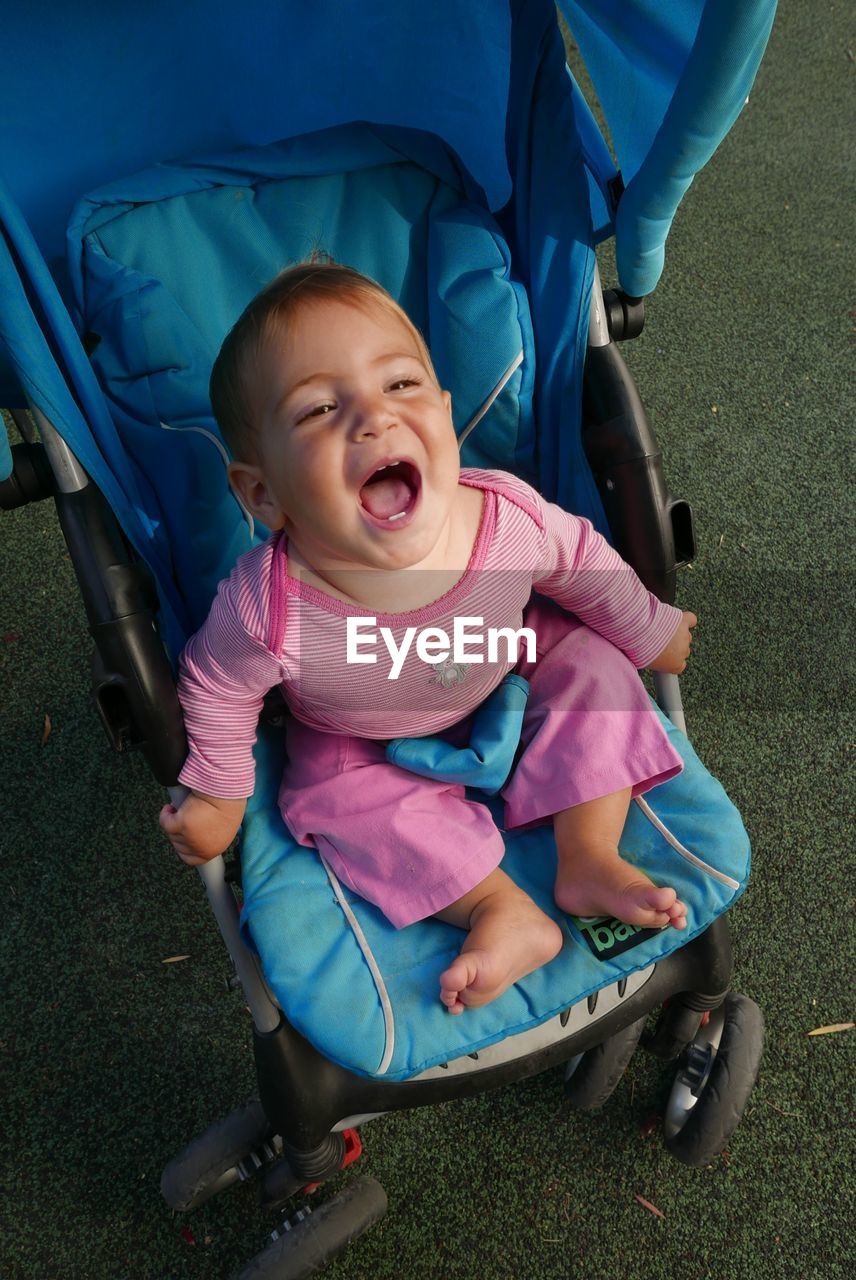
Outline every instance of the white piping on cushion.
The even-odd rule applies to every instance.
[[[385,1036],[385,1049],[380,1063],[374,1075],[383,1075],[389,1067],[393,1056],[395,1035],[394,1016],[391,1003],[380,969],[359,923],[354,913],[345,898],[339,881],[332,869],[320,853],[321,860],[338,901],[352,930],[372,975],[383,1012]]]
[[[459,438],[459,448],[461,447],[469,435],[483,418],[501,393],[517,369],[524,363],[524,353],[522,349],[503,374],[496,386],[484,403],[464,429]]]
[[[647,803],[642,796],[636,796],[635,801],[645,815],[673,848],[684,858],[693,865],[702,871],[735,891],[739,889],[739,882],[730,877],[706,863],[683,846],[662,822]]]
[[[230,465],[230,457],[222,443],[213,433],[203,428],[195,426],[183,427],[178,427],[167,424],[161,420],[160,425],[163,430],[182,432],[188,431],[198,433],[211,442],[218,451],[226,468]],[[233,493],[238,504],[248,525],[250,536],[254,538],[254,518],[233,489]]]

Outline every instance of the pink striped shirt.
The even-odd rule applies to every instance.
[[[441,732],[474,710],[501,681],[517,660],[501,637],[491,653],[486,638],[492,629],[519,630],[533,589],[550,598],[625,652],[639,669],[663,650],[681,620],[681,611],[663,603],[645,589],[633,571],[585,519],[568,514],[511,474],[471,469],[461,472],[461,483],[484,490],[484,508],[467,569],[454,586],[425,607],[405,613],[371,615],[365,607],[350,605],[288,575],[287,541],[279,534],[242,556],[220,587],[207,621],[187,645],[180,662],[179,690],[190,750],[179,780],[196,791],[228,799],[252,795],[254,776],[252,750],[264,694],[279,683],[293,715],[320,730],[377,739]],[[443,652],[442,632],[452,641],[456,621],[467,617],[469,637],[464,662],[435,661]],[[430,628],[434,645],[417,652],[418,635]],[[348,663],[349,619],[352,636],[351,656],[375,657],[373,662]],[[361,644],[352,643],[358,619]]]

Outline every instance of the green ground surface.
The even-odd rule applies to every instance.
[[[848,705],[853,662],[847,610],[852,609],[853,245],[852,87],[854,34],[845,3],[785,2],[751,101],[718,155],[694,185],[676,221],[665,273],[643,336],[627,353],[666,453],[671,488],[695,505],[700,553],[680,581],[680,602],[700,615],[695,657],[682,687],[696,749],[741,808],[754,844],[754,880],[732,917],[738,988],[761,1003],[768,1023],[762,1075],[727,1157],[702,1170],[688,1170],[666,1155],[659,1132],[641,1136],[667,1095],[670,1073],[640,1054],[601,1113],[574,1116],[563,1109],[559,1071],[470,1101],[379,1120],[365,1129],[363,1169],[384,1183],[391,1212],[328,1272],[332,1280],[518,1280],[725,1280],[846,1276],[853,1267],[852,1032],[809,1039],[808,1030],[853,1017],[852,734]],[[248,1187],[232,1190],[188,1219],[195,1244],[159,1197],[160,1171],[179,1146],[253,1090],[248,1024],[237,996],[224,994],[225,954],[196,876],[178,867],[154,822],[162,796],[138,759],[112,756],[88,702],[89,640],[68,561],[52,510],[45,504],[1,518],[0,638],[4,916],[2,932],[4,1128],[2,1278],[209,1280],[230,1275],[263,1245],[269,1224]],[[637,1194],[658,1206],[662,1219],[639,1205]]]

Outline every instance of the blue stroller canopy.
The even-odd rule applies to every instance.
[[[527,86],[512,45],[521,32],[542,30],[549,0],[489,0],[476,6],[465,0],[363,0],[357,7],[326,0],[308,6],[296,0],[187,0],[181,5],[155,0],[144,6],[81,0],[59,7],[50,0],[34,0],[4,13],[4,127],[0,134],[0,175],[9,187],[0,200],[0,217],[7,237],[16,240],[7,222],[10,201],[21,209],[39,247],[64,291],[63,234],[73,203],[86,190],[165,159],[264,143],[356,120],[431,130],[454,150],[493,211],[505,204],[512,190],[506,151],[506,128],[524,105],[514,99]],[[599,94],[629,195],[617,229],[620,283],[631,295],[649,293],[659,277],[663,244],[680,197],[734,122],[745,101],[769,36],[776,0],[560,0]],[[609,161],[592,128],[591,141],[601,165]],[[9,401],[13,387],[8,375],[0,390]]]
[[[4,12],[4,97],[6,120],[0,145],[0,170],[52,269],[62,260],[65,224],[75,199],[86,190],[164,159],[263,143],[356,120],[432,130],[455,150],[495,211],[511,194],[503,127],[519,107],[514,101],[513,30],[542,29],[547,0],[489,0],[476,6],[465,0],[363,0],[357,7],[326,0],[308,6],[297,1],[251,0],[237,7],[231,0],[153,0],[144,7],[81,0],[59,7],[50,0]],[[776,0],[559,0],[603,105],[626,187],[634,182],[640,210],[655,201],[663,241],[683,191],[728,131],[745,102],[769,35]],[[620,280],[627,292],[640,295],[653,289],[658,274],[650,270]],[[641,232],[628,218],[627,260],[645,247],[633,241]]]
[[[109,500],[136,548],[151,565],[172,611],[181,612],[179,600],[169,601],[169,567],[157,548],[158,514],[126,454],[69,315],[70,293],[63,238],[74,201],[85,191],[166,159],[253,147],[354,121],[404,127],[440,139],[467,195],[512,223],[528,215],[512,201],[514,189],[531,182],[549,187],[555,171],[581,159],[587,191],[568,191],[568,239],[583,238],[588,248],[611,229],[612,210],[606,185],[616,172],[605,145],[575,86],[570,91],[573,121],[532,150],[527,143],[543,67],[556,50],[543,40],[554,14],[550,0],[495,0],[475,7],[466,0],[366,0],[358,6],[253,0],[239,7],[221,0],[105,6],[86,0],[59,7],[46,0],[4,13],[4,107],[14,124],[0,131],[0,403],[19,404],[24,396],[49,418]],[[648,0],[565,1],[562,5],[599,91],[627,188],[616,222],[621,283],[630,294],[647,293],[659,278],[665,237],[680,196],[734,120],[747,95],[771,26],[775,0],[694,0],[663,6]],[[596,493],[584,475],[564,480],[580,452],[564,430],[544,453],[540,480],[546,492],[603,524]],[[549,296],[550,229],[541,260],[516,263]],[[6,441],[0,443],[0,478],[11,470]],[[589,272],[582,275],[580,316],[588,306]]]

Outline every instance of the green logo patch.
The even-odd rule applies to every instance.
[[[644,928],[606,917],[588,918],[573,917],[578,930],[596,958],[604,962],[638,945],[648,938],[655,936],[662,931],[657,928]]]

